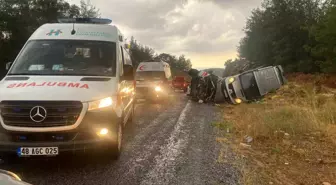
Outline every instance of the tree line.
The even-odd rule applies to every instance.
[[[234,60],[229,60],[225,63],[227,74],[236,74],[247,69],[264,66],[273,65],[282,65],[286,72],[323,73],[336,73],[336,0],[264,0],[260,8],[253,10],[251,15],[248,19],[244,30],[245,36],[240,42],[238,48],[239,58]]]
[[[0,0],[0,80],[5,74],[5,63],[14,61],[16,56],[30,36],[38,27],[46,23],[56,23],[60,17],[81,18],[93,18],[100,17],[99,9],[98,9],[88,0],[81,0],[80,5],[70,4],[64,0]],[[131,52],[132,58],[136,66],[140,62],[149,59],[159,58],[171,64],[175,70],[183,70],[191,67],[191,63],[189,59],[186,59],[184,55],[177,57],[165,53],[157,55],[152,48],[140,44],[132,37],[131,44]]]

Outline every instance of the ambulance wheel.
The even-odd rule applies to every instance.
[[[113,133],[111,134],[112,138],[108,145],[107,152],[107,157],[111,158],[109,159],[117,160],[119,157],[121,153],[122,147],[122,141],[123,131],[123,127],[122,120],[124,119],[120,119],[119,123],[116,125],[114,130],[112,131]]]
[[[130,115],[127,121],[129,123],[133,123],[135,114],[135,101],[132,106]]]

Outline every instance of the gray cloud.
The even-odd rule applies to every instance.
[[[120,27],[122,31],[126,32],[127,37],[133,36],[142,43],[150,46],[161,52],[184,53],[202,53],[206,54],[214,52],[226,52],[235,50],[238,43],[243,34],[242,30],[244,27],[246,19],[249,16],[252,9],[260,6],[261,0],[126,0],[91,0],[91,2],[99,8],[103,17],[111,18],[116,25]],[[68,0],[73,2],[77,2],[80,0]]]
[[[248,16],[249,16],[251,11],[261,5],[262,0],[199,0],[205,2],[207,2],[208,1],[216,3],[224,9],[235,9],[240,11],[243,15]]]
[[[176,1],[166,0],[159,0],[161,1],[153,0],[127,0],[129,1],[121,0],[108,0],[110,1],[102,0],[94,0],[93,3],[99,7],[103,15],[107,15],[113,19],[115,23],[126,25],[132,29],[138,30],[149,29],[153,29],[157,28],[162,29],[166,21],[165,16],[172,10],[179,6],[183,6],[183,1],[177,4]]]

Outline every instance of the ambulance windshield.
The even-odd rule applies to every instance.
[[[136,72],[136,80],[163,80],[165,79],[165,75],[164,71],[141,71],[139,72],[140,71]]]
[[[63,75],[86,76],[115,76],[116,72],[116,44],[112,42],[75,40],[36,40],[28,42],[28,43],[18,57],[12,69],[9,73],[9,75]]]

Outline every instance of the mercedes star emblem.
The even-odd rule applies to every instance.
[[[31,120],[37,123],[39,123],[45,120],[47,116],[47,112],[45,108],[41,106],[36,106],[32,108],[30,112],[30,116]]]

